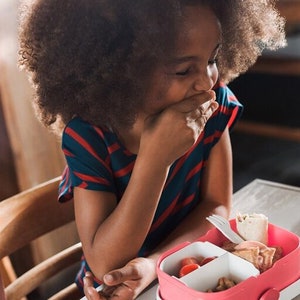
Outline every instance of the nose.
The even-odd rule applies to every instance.
[[[218,77],[213,75],[215,74],[208,68],[207,69],[200,71],[196,74],[194,82],[194,90],[197,92],[202,91],[206,91],[212,89],[216,82],[217,78]]]

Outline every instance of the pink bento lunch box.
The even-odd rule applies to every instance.
[[[158,299],[167,300],[179,300],[186,299],[190,300],[209,299],[223,299],[238,300],[242,299],[257,300],[274,300],[279,299],[279,292],[300,279],[300,237],[282,228],[269,223],[268,230],[268,246],[281,246],[283,251],[282,257],[268,270],[260,274],[258,270],[250,263],[222,249],[221,246],[226,239],[216,228],[209,231],[194,242],[186,242],[164,253],[160,258],[157,265],[157,271],[159,284]],[[198,256],[217,256],[217,258],[211,262],[179,279],[177,276],[181,259],[191,256]],[[236,285],[224,291],[209,293],[205,292],[214,286],[219,278],[223,276],[228,276],[236,281]],[[230,221],[232,229],[236,231],[236,224],[234,219]]]

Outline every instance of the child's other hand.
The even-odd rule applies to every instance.
[[[159,114],[148,118],[145,124],[145,129],[141,141],[141,146],[151,147],[152,151],[148,157],[151,157],[152,152],[157,160],[157,152],[162,160],[161,162],[170,165],[192,147],[202,132],[208,120],[217,109],[219,104],[215,101],[215,93],[212,91],[207,91],[182,100],[169,106]]]
[[[92,274],[87,272],[84,282],[84,291],[87,299],[90,300],[116,299],[121,300],[131,300],[136,298],[156,277],[155,266],[155,262],[150,259],[146,258],[139,257],[132,260],[126,265],[122,268],[114,270],[110,272],[104,276],[103,280],[106,285],[102,291],[98,293],[95,288],[93,288]]]

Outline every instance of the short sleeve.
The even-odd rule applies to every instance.
[[[112,173],[110,166],[110,160],[105,142],[103,138],[103,132],[99,129],[84,121],[79,118],[73,118],[64,130],[62,140],[62,149],[67,162],[67,166],[63,174],[59,190],[59,201],[63,202],[73,198],[73,187],[79,187],[91,190],[115,192]]]
[[[219,115],[218,115],[222,122],[219,123],[225,124],[231,131],[237,121],[241,116],[243,111],[243,107],[242,105],[237,99],[234,94],[227,86],[222,83],[220,83],[216,89],[216,98],[219,104]]]
[[[241,115],[243,110],[243,107],[229,88],[225,84],[220,83],[215,88],[216,96],[216,100],[219,105],[218,109],[214,112],[213,116],[209,119],[205,127],[204,136],[204,145],[206,145],[206,154],[209,155],[209,150],[207,153],[207,149],[211,149],[219,140],[223,133],[227,127],[231,130]]]

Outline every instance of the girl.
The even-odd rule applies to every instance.
[[[91,285],[89,274],[85,293],[92,299],[133,299],[156,278],[155,269],[157,259],[163,251],[186,240],[195,240],[210,228],[204,217],[214,213],[228,217],[230,213],[232,188],[232,167],[229,130],[240,114],[241,106],[225,84],[252,65],[265,47],[274,49],[284,44],[283,21],[278,15],[271,0],[141,0],[137,1],[125,0],[35,0],[23,16],[20,37],[20,63],[29,72],[36,91],[35,101],[41,120],[46,126],[62,130],[62,146],[67,162],[60,187],[59,201],[74,199],[76,223],[83,247],[84,257],[77,281],[80,288],[85,271],[91,270],[96,282],[103,282],[108,286],[98,295]]]

